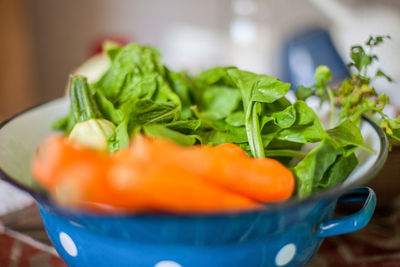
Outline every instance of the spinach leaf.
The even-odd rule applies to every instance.
[[[229,86],[234,87],[234,84],[231,79],[227,74],[227,72],[231,69],[238,69],[235,67],[215,67],[204,71],[198,75],[196,76],[195,80],[199,87],[204,87],[204,85],[212,85],[216,84]]]
[[[231,68],[227,70],[229,76],[237,87],[239,88],[241,92],[244,105],[253,102],[272,103],[277,100],[285,96],[288,91],[290,87],[290,84],[279,81],[277,78],[271,76],[265,75],[261,75],[249,72]]]
[[[103,45],[103,50],[105,51],[108,58],[111,62],[114,61],[115,57],[116,57],[122,48],[120,45],[114,42],[110,41],[106,41]]]
[[[125,120],[119,124],[108,139],[108,143],[109,151],[112,152],[117,151],[124,148],[129,146],[129,136],[127,126],[128,128],[128,122],[129,121]]]
[[[180,105],[180,99],[171,88],[167,80],[165,67],[162,65],[160,53],[154,48],[146,46],[142,47],[137,44],[130,44],[120,49],[114,49],[110,57],[111,65],[105,74],[97,82],[92,85],[94,90],[102,93],[111,103],[117,107],[121,106],[127,101],[134,99],[152,99],[161,102],[172,102]]]
[[[313,88],[304,86],[299,86],[296,88],[295,95],[298,100],[305,100],[309,97],[315,94]]]
[[[329,168],[336,160],[338,155],[342,154],[341,150],[334,141],[330,138],[325,138],[320,144],[309,152],[305,158],[296,165],[293,169],[293,171],[296,177],[297,187],[297,195],[302,198],[307,196],[311,194],[315,185],[319,183],[323,178],[325,173]]]
[[[191,87],[193,87],[194,83],[189,76],[185,73],[180,73],[171,71],[166,68],[167,75],[167,79],[172,89],[178,96],[181,102],[182,107],[181,108],[181,119],[184,120],[194,117],[190,107],[192,106]]]
[[[199,120],[176,120],[178,121],[173,121],[168,123],[162,124],[166,127],[172,130],[174,130],[185,134],[189,134],[193,133],[200,127],[201,123],[201,121]]]
[[[193,145],[197,143],[201,143],[201,139],[199,136],[195,135],[186,135],[176,131],[170,129],[162,125],[158,124],[151,124],[143,126],[143,131],[147,136],[156,137],[163,137],[173,141],[178,144],[185,146],[189,146]]]
[[[216,145],[226,143],[234,143],[236,144],[241,143],[248,142],[247,134],[244,126],[233,126],[229,124],[223,119],[217,119],[212,116],[209,116],[209,113],[199,113],[198,116],[201,123],[201,127],[198,132],[198,133],[202,138],[204,144],[212,145]]]
[[[267,147],[270,142],[275,139],[289,141],[297,143],[312,143],[321,141],[326,135],[326,133],[318,117],[312,109],[306,105],[306,103],[302,101],[299,101],[285,108],[284,110],[262,116],[261,122],[262,132],[261,131],[264,147]]]
[[[225,122],[229,124],[230,125],[238,127],[240,126],[244,126],[245,124],[245,115],[243,111],[237,111],[233,113],[232,113],[226,117]]]
[[[284,83],[273,77],[265,75],[260,75],[249,72],[236,69],[228,69],[227,72],[235,85],[240,89],[245,115],[245,123],[248,140],[252,153],[254,157],[264,157],[264,148],[263,141],[261,136],[260,117],[263,107],[263,103],[272,103],[284,97],[289,89],[290,85],[286,83]]]
[[[122,121],[121,122],[114,131],[113,135],[108,139],[110,151],[114,151],[129,146],[129,136],[133,133],[139,133],[141,126],[148,124],[161,123],[167,123],[171,122],[179,116],[179,107],[172,103],[157,103],[148,99],[139,99],[141,100],[132,99],[132,100],[125,102],[118,110],[122,117]]]
[[[229,128],[224,131],[215,130],[207,131],[203,132],[200,134],[202,138],[204,144],[211,145],[217,145],[227,143],[233,143],[238,144],[248,142],[247,136],[246,132],[245,127],[233,127]]]
[[[59,119],[58,119],[52,123],[52,129],[57,131],[61,131],[69,134],[72,130],[74,126],[77,122],[76,123],[73,113],[72,115],[72,111],[70,111],[70,113],[66,116],[62,117]]]
[[[227,117],[235,111],[238,107],[241,100],[241,95],[239,90],[237,89],[225,86],[214,86],[216,85],[205,88],[203,92],[201,102],[200,101],[201,108],[207,112],[212,114],[212,116],[218,119]]]
[[[143,99],[135,101],[127,102],[120,108],[122,109],[129,119],[129,129],[133,129],[135,126],[140,125],[156,123],[163,123],[170,122],[178,118],[179,114],[179,108],[176,104],[170,103],[158,103],[151,100]]]
[[[347,155],[349,156],[343,155],[339,156],[335,162],[325,173],[323,178],[317,183],[314,186],[315,189],[322,189],[331,187],[341,182],[348,177],[354,168],[358,165],[358,161],[356,156],[354,152]]]
[[[312,143],[320,141],[327,135],[318,117],[313,110],[309,107],[302,101],[298,101],[293,105],[296,112],[296,120],[292,127],[284,129],[277,134],[276,138],[280,140],[284,140],[289,141],[300,143]]]
[[[326,134],[324,130],[316,123],[309,126],[292,127],[292,128],[285,129],[279,132],[275,137],[276,138],[280,140],[284,140],[289,141],[300,143],[314,143],[319,141],[324,138]]]
[[[114,51],[116,52],[114,56],[110,58],[112,60],[110,68],[107,71],[100,79],[100,80],[93,85],[96,91],[101,91],[107,99],[108,99],[113,103],[115,103],[118,97],[126,86],[131,86],[131,83],[134,76],[133,73],[139,76],[142,72],[142,69],[148,69],[152,67],[151,60],[148,59],[150,53],[144,53],[144,48],[143,48],[137,44],[129,44],[118,51]],[[142,68],[146,62],[148,64],[151,66],[146,66]],[[147,60],[144,60],[146,56]]]
[[[326,132],[337,142],[343,147],[348,146],[360,147],[372,153],[374,153],[374,151],[370,147],[365,144],[363,138],[359,129],[354,123],[349,120],[346,120],[334,128],[331,129]]]
[[[93,95],[93,97],[95,100],[102,114],[104,119],[110,120],[112,122],[117,125],[121,123],[123,119],[123,112],[115,107],[100,91],[95,91]]]
[[[283,129],[291,127],[296,121],[297,116],[296,111],[296,109],[294,105],[288,106],[285,110],[271,114],[271,116],[274,120],[275,125]]]

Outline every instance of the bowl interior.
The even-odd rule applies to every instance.
[[[31,160],[39,144],[51,133],[52,129],[51,125],[53,121],[67,114],[69,109],[67,98],[62,98],[51,102],[38,106],[12,118],[7,122],[3,122],[3,127],[0,128],[0,169],[7,175],[19,183],[35,190],[42,190],[32,177],[30,167]]]

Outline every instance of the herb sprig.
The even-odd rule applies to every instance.
[[[350,52],[351,61],[347,65],[350,69],[350,77],[346,78],[337,88],[331,89],[327,83],[331,80],[332,74],[327,66],[320,66],[317,68],[314,76],[315,84],[310,87],[306,87],[302,86],[297,89],[296,95],[298,99],[304,100],[312,95],[316,95],[321,99],[321,103],[329,101],[331,105],[331,116],[330,127],[333,127],[335,105],[339,107],[338,124],[348,119],[356,123],[360,122],[362,116],[365,115],[371,118],[383,129],[390,140],[400,141],[400,116],[395,119],[390,118],[384,111],[385,106],[390,103],[387,94],[378,94],[372,83],[378,78],[385,78],[389,83],[393,81],[391,77],[378,68],[373,75],[369,75],[369,70],[372,65],[379,60],[377,55],[374,52],[374,48],[382,44],[385,40],[390,39],[390,36],[371,36],[364,44],[364,46],[358,45],[352,46]]]

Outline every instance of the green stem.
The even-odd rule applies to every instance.
[[[257,102],[252,102],[246,113],[246,130],[251,151],[253,156],[259,158],[265,158],[263,142],[261,137],[259,121],[259,113],[261,109],[261,103]]]
[[[274,157],[278,156],[285,157],[289,157],[300,158],[300,159],[304,158],[307,154],[307,153],[300,151],[296,150],[284,149],[278,149],[276,150],[267,150],[265,151],[265,155],[268,157]]]
[[[361,116],[366,112],[372,109],[369,107],[366,108],[364,108],[357,111],[353,114],[350,116],[350,120],[354,122],[356,122],[360,121]]]
[[[101,117],[101,114],[94,99],[93,98],[90,92],[89,86],[86,77],[82,76],[76,76],[71,79],[70,87],[71,109],[74,116],[76,122],[81,122]]]
[[[330,104],[330,128],[332,128],[334,127],[335,111],[335,106],[333,93],[329,86],[326,86],[326,90],[329,98]]]

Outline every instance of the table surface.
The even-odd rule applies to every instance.
[[[380,267],[400,266],[400,180],[397,176],[400,171],[400,146],[394,146],[385,165],[382,170],[368,185],[374,189],[377,194],[378,204],[371,222],[363,229],[357,232],[325,239],[321,247],[308,266],[313,267],[334,267],[338,266],[367,267],[371,266]],[[60,259],[52,246],[44,230],[36,205],[34,204],[21,210],[9,213],[0,218],[0,267],[26,267],[67,266],[64,262]],[[340,209],[336,212],[347,212]]]

